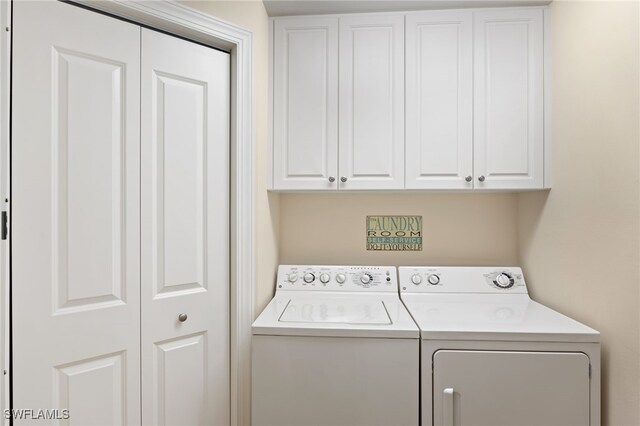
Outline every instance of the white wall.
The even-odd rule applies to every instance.
[[[637,2],[574,2],[557,0],[552,3],[553,166],[554,182],[551,192],[521,194],[518,198],[518,240],[521,262],[534,298],[597,329],[602,333],[603,357],[603,425],[640,425],[640,289],[639,131],[640,121],[639,96],[640,12]]]

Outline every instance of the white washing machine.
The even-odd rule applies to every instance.
[[[399,298],[396,267],[328,266],[282,266],[278,270],[275,296],[253,324],[252,363],[252,425],[418,425],[419,411],[419,330]]]
[[[421,330],[421,425],[568,426],[600,425],[600,337],[598,332],[530,299],[521,269],[513,267],[400,267],[399,275],[401,297]]]

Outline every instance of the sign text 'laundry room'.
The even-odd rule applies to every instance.
[[[366,216],[366,249],[372,251],[422,251],[422,216]]]

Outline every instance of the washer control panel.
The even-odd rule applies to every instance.
[[[400,292],[409,293],[511,293],[528,294],[521,268],[517,267],[436,267],[427,266],[423,267],[399,267],[399,280]]]
[[[395,267],[381,266],[342,266],[320,265],[280,265],[278,270],[276,290],[306,290],[347,291],[398,292],[397,271]]]

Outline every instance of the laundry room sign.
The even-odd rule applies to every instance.
[[[370,251],[422,251],[422,216],[366,216],[366,249]]]

